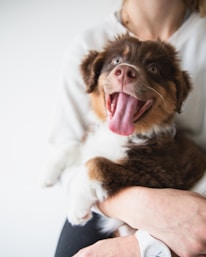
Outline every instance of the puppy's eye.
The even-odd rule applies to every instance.
[[[123,60],[120,56],[116,56],[118,57],[114,57],[112,60],[112,64],[114,65],[117,65],[121,63]]]
[[[153,64],[149,64],[151,65],[147,66],[148,73],[149,72],[153,74],[158,75],[160,72],[158,67],[156,66],[158,65]]]

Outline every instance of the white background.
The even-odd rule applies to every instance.
[[[58,186],[50,189],[43,189],[39,186],[38,180],[43,170],[43,165],[48,149],[47,143],[51,122],[59,76],[59,72],[64,53],[70,41],[76,33],[101,21],[119,5],[120,0],[27,0],[0,0],[0,257],[53,257],[59,234],[65,219],[65,215],[61,190]]]

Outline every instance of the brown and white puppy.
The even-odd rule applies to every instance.
[[[182,135],[176,132],[174,121],[175,113],[181,111],[181,106],[191,89],[191,84],[188,74],[180,69],[175,50],[171,45],[162,42],[142,41],[124,34],[108,44],[102,52],[92,51],[86,56],[81,65],[81,69],[87,92],[91,98],[91,105],[93,129],[89,132],[86,141],[82,144],[81,157],[81,164],[71,167],[71,177],[68,189],[69,203],[68,216],[71,223],[76,224],[83,224],[91,218],[91,208],[97,201],[101,201],[117,192],[124,187],[133,186],[142,186],[160,188],[190,189],[202,176],[206,169],[206,158],[200,149]],[[115,230],[121,223],[114,222],[109,225],[104,225],[104,230],[111,231]]]

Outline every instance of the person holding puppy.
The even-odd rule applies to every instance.
[[[50,141],[54,148],[62,149],[62,155],[65,155],[74,150],[78,152],[78,148],[87,126],[87,115],[89,107],[89,99],[85,92],[84,85],[79,70],[79,65],[83,57],[90,50],[101,50],[107,41],[114,39],[117,35],[127,33],[137,37],[141,40],[155,40],[159,39],[171,43],[179,53],[182,68],[190,73],[194,87],[190,97],[186,101],[182,113],[177,118],[178,126],[186,131],[189,136],[206,151],[206,49],[205,45],[206,39],[206,0],[124,0],[120,11],[116,12],[103,23],[86,31],[77,37],[71,45],[65,59],[62,79],[53,132],[51,136]],[[140,187],[126,188],[113,197],[99,204],[99,208],[105,215],[122,220],[134,228],[146,231],[153,237],[180,256],[196,257],[206,255],[206,178],[203,178],[193,190],[198,192],[184,191],[169,189],[156,189]],[[92,219],[85,226],[73,227],[66,221],[57,246],[55,257],[69,257],[74,255],[78,257],[91,256],[101,257],[105,256],[110,257],[114,256],[118,257],[149,256],[142,250],[148,239],[140,240],[134,235],[112,238],[99,232],[97,226],[99,217],[96,213]],[[60,180],[65,189],[69,173],[66,161],[60,168],[64,170]],[[57,163],[62,156],[55,156]],[[158,256],[163,256],[160,251]],[[52,169],[56,167],[54,162]]]

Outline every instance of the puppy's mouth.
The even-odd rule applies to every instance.
[[[108,113],[108,125],[111,131],[112,131],[118,134],[126,136],[130,135],[134,132],[135,128],[135,123],[152,105],[154,100],[150,99],[145,101],[141,100],[123,92],[116,92],[118,93],[114,93],[111,95],[107,95],[106,98],[106,106]]]

